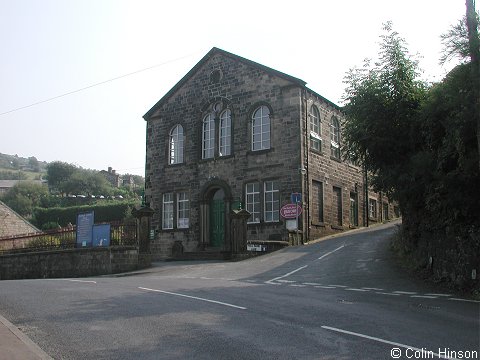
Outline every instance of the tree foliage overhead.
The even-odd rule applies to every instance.
[[[48,188],[41,184],[30,182],[19,182],[8,191],[2,199],[5,203],[21,215],[27,217],[31,215],[35,207],[41,206],[48,196]]]
[[[344,80],[347,85],[345,97],[346,104],[344,110],[348,119],[344,128],[344,140],[345,152],[354,161],[362,164],[374,175],[373,184],[380,191],[391,192],[395,187],[395,183],[405,170],[402,168],[415,150],[418,142],[417,133],[413,124],[422,102],[426,94],[426,85],[418,79],[419,73],[418,63],[407,54],[405,41],[393,29],[390,22],[383,26],[386,34],[382,36],[382,42],[380,46],[379,61],[372,65],[370,61],[366,61],[363,67],[351,69]]]
[[[382,38],[379,61],[373,65],[368,61],[363,68],[350,70],[346,77],[345,113],[346,117],[344,139],[345,153],[354,160],[364,165],[371,175],[374,187],[398,200],[402,211],[405,235],[403,247],[424,266],[431,266],[436,276],[440,278],[449,277],[451,282],[480,287],[480,281],[473,285],[470,275],[480,259],[480,193],[478,189],[480,178],[477,118],[478,114],[477,102],[479,81],[472,68],[476,65],[471,62],[460,65],[450,72],[442,82],[429,87],[420,80],[417,62],[409,56],[404,40],[387,24],[385,28],[386,33]]]
[[[63,162],[57,161],[50,163],[47,167],[47,177],[49,188],[55,191],[61,191],[62,186],[66,183],[77,169],[74,165]]]
[[[444,64],[451,60],[456,59],[460,60],[463,63],[467,63],[470,57],[470,45],[468,33],[467,20],[466,16],[454,25],[452,25],[448,31],[440,36],[444,49],[443,53],[440,59],[440,64]],[[477,28],[478,32],[478,28],[479,14],[476,12]]]
[[[464,226],[478,225],[480,220],[480,197],[477,188],[480,183],[480,172],[478,166],[478,152],[476,142],[476,128],[473,84],[471,74],[471,64],[462,64],[451,71],[441,83],[435,85],[429,92],[428,97],[423,105],[420,120],[422,124],[423,146],[419,153],[429,157],[430,162],[429,173],[431,174],[425,194],[426,202],[426,208],[439,220],[447,225],[460,224]]]
[[[79,168],[74,165],[58,161],[49,164],[47,168],[47,174],[48,184],[51,191],[63,194],[70,194],[74,195],[78,194],[87,195],[108,195],[113,193],[113,189],[104,176],[100,173],[96,171]]]

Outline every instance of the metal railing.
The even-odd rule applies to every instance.
[[[138,246],[137,237],[137,228],[135,223],[111,223],[110,234],[111,239],[110,240],[110,246]]]
[[[5,254],[63,249],[72,249],[76,247],[76,229],[74,225],[73,227],[51,230],[39,233],[32,233],[6,237],[0,237],[0,255]],[[138,246],[136,232],[136,224],[132,223],[112,223],[110,226],[110,246]]]

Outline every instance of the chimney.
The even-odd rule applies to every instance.
[[[112,167],[108,167],[108,173],[112,173]]]

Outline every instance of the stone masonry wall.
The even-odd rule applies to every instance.
[[[288,203],[291,191],[301,191],[301,182],[298,170],[300,164],[299,143],[300,89],[284,79],[272,75],[231,58],[215,55],[186,82],[177,93],[173,94],[152,117],[147,126],[147,159],[146,164],[147,200],[156,212],[152,220],[153,227],[156,231],[156,238],[151,245],[153,258],[164,258],[170,256],[174,241],[181,240],[186,251],[194,251],[198,248],[200,229],[199,208],[201,201],[201,192],[211,181],[224,181],[230,187],[232,200],[240,200],[245,204],[244,193],[245,186],[248,182],[271,180],[280,181],[281,204]],[[202,121],[214,103],[220,103],[222,107],[230,109],[232,116],[232,155],[224,157],[215,156],[214,159],[202,160]],[[162,210],[162,193],[188,191],[190,198],[190,228],[185,230],[177,229],[165,231],[161,230]],[[251,152],[251,113],[260,105],[267,105],[271,111],[271,149],[262,151]],[[181,124],[184,130],[185,142],[184,164],[168,165],[168,132],[177,124]],[[249,226],[249,237],[265,239],[272,237],[287,238],[284,223],[262,223]],[[219,83],[211,83],[210,74],[216,70],[221,70],[222,78]]]
[[[304,159],[305,166],[308,170],[307,188],[309,201],[305,206],[310,215],[309,224],[309,238],[313,239],[334,232],[356,226],[350,219],[350,193],[355,194],[357,201],[357,226],[361,225],[363,221],[364,191],[362,169],[352,165],[341,159],[334,158],[331,154],[331,130],[330,126],[332,115],[342,122],[343,116],[339,109],[312,93],[306,93],[304,107],[304,113],[309,113],[312,106],[316,106],[320,114],[320,127],[321,147],[320,152],[310,148],[310,129],[307,116],[303,115],[303,124],[302,128],[305,139],[306,149]],[[338,206],[337,199],[338,193],[334,193],[334,186],[341,194],[341,208],[342,214],[340,223],[338,219]],[[323,194],[323,199],[318,198],[319,194],[314,187],[320,187]],[[323,201],[323,216],[320,217],[318,208]]]
[[[134,248],[89,248],[87,249],[73,249],[53,251],[3,255],[0,258],[0,280],[34,278],[49,278],[82,277],[101,275],[132,271],[140,268],[138,258],[138,250]]]

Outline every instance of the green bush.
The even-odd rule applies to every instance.
[[[55,237],[56,236],[44,235],[46,236],[42,236],[32,239],[34,240],[29,241],[26,247],[31,248],[57,247],[60,246],[61,242],[60,239]]]
[[[59,223],[57,222],[52,221],[50,222],[49,222],[42,224],[41,229],[44,230],[50,230],[57,229],[61,227]]]
[[[53,208],[36,208],[34,211],[34,223],[37,227],[41,227],[45,224],[54,222],[59,224],[62,227],[66,227],[69,223],[76,224],[77,214],[91,211],[93,210],[95,214],[95,223],[119,221],[123,221],[129,208],[133,208],[137,203],[131,201],[109,203],[98,205],[91,205],[77,206],[62,208],[57,207]]]

